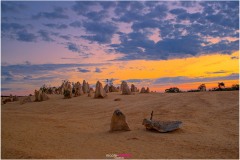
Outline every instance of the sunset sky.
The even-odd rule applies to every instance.
[[[120,1],[116,2],[106,1],[89,2],[83,1],[54,1],[50,2],[46,1],[36,2],[30,1],[20,2],[5,1],[1,3],[1,89],[2,95],[16,94],[21,95],[33,94],[34,90],[45,84],[53,86],[60,86],[62,81],[66,79],[74,82],[86,80],[94,87],[98,79],[103,83],[107,79],[112,79],[117,87],[124,79],[129,85],[134,84],[138,87],[149,86],[151,90],[162,92],[167,88],[176,86],[183,90],[196,89],[201,83],[205,83],[208,89],[216,87],[218,82],[225,82],[226,86],[238,83],[239,75],[239,1],[221,1],[217,2],[201,1],[196,2],[186,1],[159,1],[155,2],[135,1]]]

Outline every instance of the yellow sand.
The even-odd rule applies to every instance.
[[[239,158],[239,143],[238,120],[239,106],[238,97],[239,95],[237,91],[226,91],[224,92],[181,93],[178,94],[158,93],[127,95],[120,95],[120,93],[110,93],[106,99],[94,99],[86,95],[69,99],[65,99],[60,95],[51,95],[50,100],[42,102],[33,102],[22,105],[17,102],[12,102],[2,105],[2,158],[90,158],[106,158],[106,154],[131,154],[133,159],[155,158]],[[152,110],[154,110],[153,120],[181,120],[183,124],[182,128],[170,133],[156,133],[147,131],[142,124],[143,118],[149,118]],[[118,107],[126,116],[131,131],[125,132],[121,132],[109,133],[111,117],[113,112]],[[121,101],[114,101],[115,98],[121,98]]]

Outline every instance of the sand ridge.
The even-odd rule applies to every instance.
[[[2,105],[2,158],[74,158],[79,159],[106,158],[106,154],[131,154],[133,159],[156,158],[160,159],[165,158],[239,158],[239,143],[238,139],[239,115],[238,100],[239,94],[236,90],[226,92],[213,92],[175,93],[156,93],[128,95],[120,95],[120,93],[109,93],[106,99],[94,99],[85,95],[64,100],[62,95],[50,95],[50,100],[41,102],[33,102],[21,105],[17,102],[12,102]],[[145,127],[141,124],[144,118],[149,118],[152,110],[154,111],[153,119],[158,120],[181,120],[183,123],[182,127],[174,132],[168,133],[159,133],[146,131]],[[110,133],[109,131],[112,114],[118,107],[126,116],[131,131]],[[121,101],[113,101],[117,98],[121,98]]]

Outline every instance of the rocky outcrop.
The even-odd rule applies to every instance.
[[[126,116],[118,109],[116,110],[115,110],[112,116],[111,121],[110,127],[110,131],[130,131],[130,129],[126,121]]]
[[[145,93],[146,92],[145,87],[142,87],[140,93]]]
[[[39,91],[35,90],[34,94],[35,96],[35,100],[34,101],[36,102],[45,101],[49,99],[49,98],[45,92],[44,92],[40,89]]]
[[[105,92],[108,93],[109,93],[109,85],[107,83],[104,87]]]
[[[96,87],[94,98],[105,98],[107,95],[105,91],[102,86],[102,84],[98,81],[97,80]]]
[[[122,94],[125,95],[131,95],[131,92],[127,83],[128,82],[123,81],[121,85]]]
[[[84,94],[83,93],[82,87],[80,82],[76,82],[78,83],[75,83],[73,88],[74,90],[74,96],[76,97]]]
[[[141,91],[139,92],[142,93],[150,93],[150,90],[148,86],[146,90],[145,87],[142,87]]]
[[[138,91],[137,87],[133,84],[131,84],[131,92],[138,92]]]
[[[112,85],[109,87],[109,91],[112,92],[118,92],[120,90],[116,88],[116,87]]]
[[[84,79],[83,81],[83,87],[82,85],[83,92],[84,94],[89,92],[89,88],[90,90],[89,85]]]
[[[72,86],[70,82],[66,81],[63,85],[63,92],[64,98],[72,98]]]

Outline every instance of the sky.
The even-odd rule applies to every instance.
[[[237,84],[239,77],[239,1],[126,1],[98,1],[94,2],[80,1],[40,1],[36,2],[30,1],[1,1],[1,95],[7,95],[11,94],[24,95],[33,94],[34,90],[39,88],[44,84],[52,86],[60,86],[63,80],[68,80],[74,82],[87,80],[93,88],[98,80],[105,84],[105,79],[113,79],[114,85],[119,86],[123,80],[127,81],[129,86],[134,83],[138,88],[150,86],[150,90],[161,92],[170,87],[177,87],[183,90],[196,89],[201,84],[205,82],[207,89],[217,87],[217,82],[223,82],[229,87],[233,84]]]

